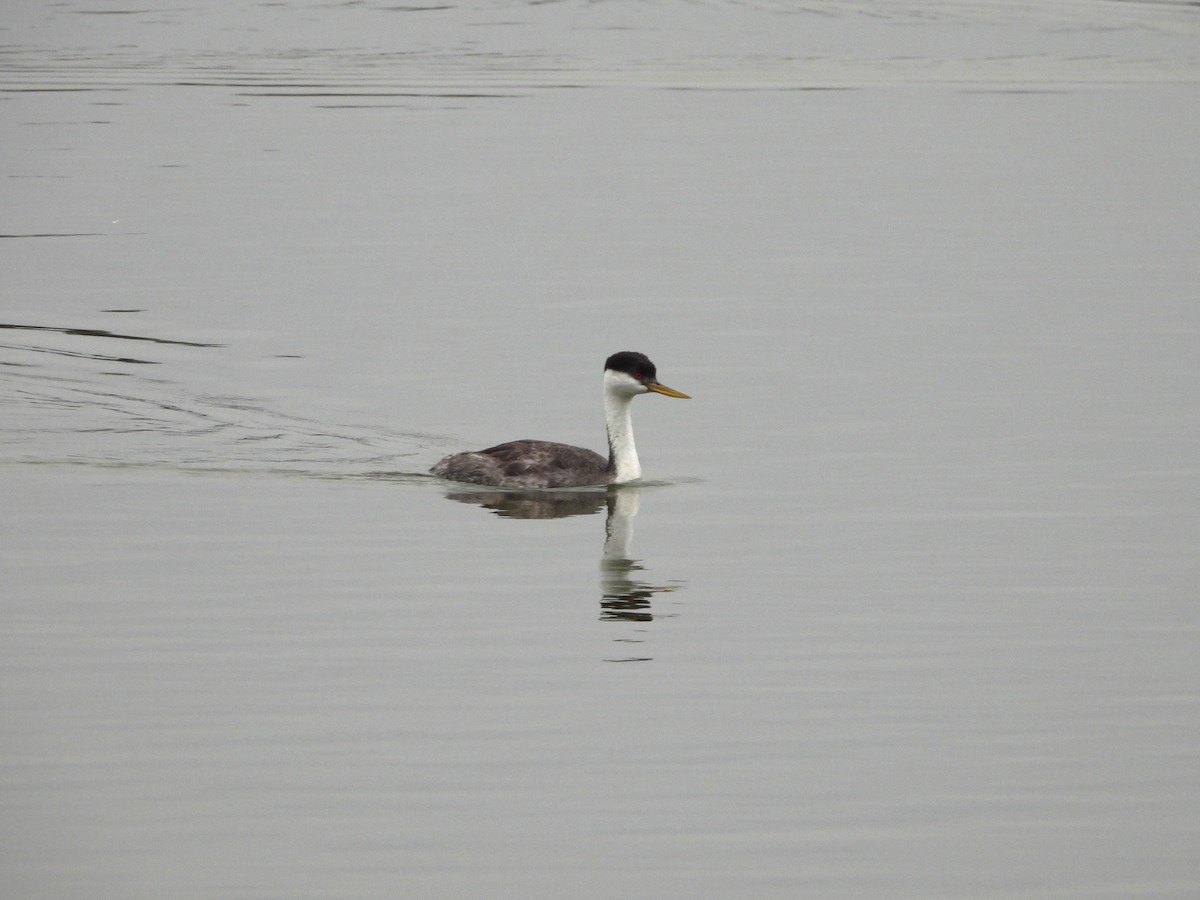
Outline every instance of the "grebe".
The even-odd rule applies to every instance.
[[[430,470],[432,474],[456,481],[508,488],[548,488],[598,485],[629,482],[640,478],[641,469],[635,446],[631,418],[631,402],[636,395],[652,392],[675,398],[690,399],[688,395],[667,387],[657,381],[655,365],[642,353],[622,350],[606,360],[603,379],[609,454],[607,460],[592,450],[549,441],[521,440],[502,444],[479,451],[461,453],[445,457]]]

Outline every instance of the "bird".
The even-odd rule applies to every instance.
[[[517,489],[562,488],[627,483],[641,477],[641,468],[635,445],[631,417],[631,404],[634,397],[648,392],[683,399],[691,399],[688,395],[661,384],[657,379],[656,366],[644,353],[622,350],[609,356],[605,362],[603,378],[604,402],[609,450],[607,459],[592,450],[556,442],[537,440],[512,441],[477,451],[454,454],[444,458],[432,467],[431,474],[453,481]]]

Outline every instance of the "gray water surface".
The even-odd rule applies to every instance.
[[[0,896],[49,898],[382,897],[1194,898],[1200,891],[1199,392],[1200,14],[1193,3],[528,2],[420,4],[10,4],[0,30],[0,271]],[[424,474],[442,454],[532,436],[603,448],[600,365],[619,349],[642,350],[690,401],[640,397],[634,411],[645,482],[619,489],[514,495],[443,483]]]

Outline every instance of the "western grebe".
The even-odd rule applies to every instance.
[[[655,365],[643,353],[624,351],[612,355],[606,360],[603,381],[609,455],[607,459],[591,450],[550,441],[522,440],[502,444],[479,451],[461,453],[445,457],[430,470],[432,474],[456,481],[509,488],[555,488],[622,483],[639,479],[641,469],[635,446],[631,418],[631,402],[636,395],[652,392],[675,398],[690,399],[688,395],[664,386],[657,381]]]

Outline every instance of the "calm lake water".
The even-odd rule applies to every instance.
[[[567,2],[159,4],[24,3],[9,3],[0,26],[0,272],[0,896],[50,898],[463,898],[1193,898],[1200,894],[1200,305],[1200,8],[1189,2]],[[442,454],[528,436],[602,448],[601,363],[622,348],[648,352],[664,381],[695,399],[639,398],[634,413],[646,482],[616,490],[510,495],[443,483],[424,474]]]

